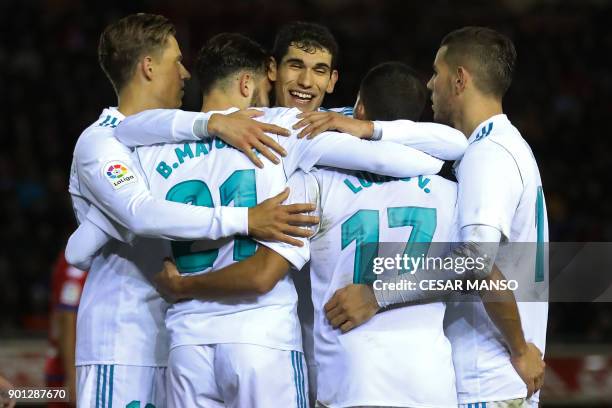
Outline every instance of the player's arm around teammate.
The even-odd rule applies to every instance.
[[[467,142],[464,136],[457,130],[441,124],[422,122],[416,122],[408,120],[384,121],[372,121],[363,116],[359,116],[361,101],[360,95],[358,95],[353,118],[336,112],[326,112],[322,111],[301,113],[298,117],[300,121],[294,125],[294,129],[300,129],[299,137],[313,138],[326,131],[333,130],[349,134],[356,137],[367,140],[377,140],[388,141],[410,146],[443,160],[459,160],[467,147]]]
[[[318,218],[303,214],[315,210],[315,205],[309,203],[282,205],[289,195],[289,190],[287,189],[277,195],[266,200],[254,207],[249,208],[249,218],[252,225],[250,232],[254,237],[266,237],[270,241],[277,241],[300,247],[304,244],[298,237],[306,238],[312,234],[309,230],[300,226],[318,224]],[[71,235],[66,246],[65,255],[68,263],[84,270],[89,269],[94,256],[109,241],[114,238],[88,219],[99,215],[93,215],[100,211],[95,207],[91,207],[88,213],[88,218]]]
[[[290,248],[287,244],[262,242],[259,246],[254,255],[246,259],[214,271],[193,276],[180,274],[175,264],[169,259],[165,259],[162,271],[155,275],[154,282],[158,290],[167,300],[172,302],[194,298],[210,300],[234,296],[242,296],[263,295],[269,292],[288,272],[291,266],[297,262],[288,260],[295,257],[302,258],[299,263],[306,263],[310,257],[307,237],[302,239],[301,248]],[[293,208],[297,211],[315,214],[319,212],[316,194],[299,184],[287,198],[288,208]],[[313,226],[312,233],[316,232],[320,219],[317,215],[304,215]],[[281,250],[283,255],[277,251]],[[288,187],[285,192],[289,191]]]
[[[353,112],[354,118],[335,112],[318,111],[304,112],[298,116],[301,120],[292,127],[301,130],[298,136],[312,138],[327,130],[337,130],[365,139],[390,141],[410,146],[444,160],[456,160],[461,158],[467,146],[467,140],[461,132],[443,124],[414,122],[406,117],[420,117],[425,103],[426,95],[425,88],[416,74],[410,67],[398,62],[386,62],[373,67],[361,81]],[[375,101],[388,100],[390,94],[394,100],[390,101],[391,109],[384,109]],[[394,89],[401,86],[401,91]]]
[[[182,276],[173,262],[169,258],[164,261],[163,270],[155,276],[154,281],[159,292],[167,300],[172,302],[189,299],[220,299],[231,296],[243,296],[262,295],[268,293],[289,270],[290,264],[287,260],[269,248],[261,246],[253,256],[219,270],[195,276]]]
[[[263,115],[262,111],[255,109],[237,110],[227,114],[203,112],[194,117],[187,119],[193,121],[190,126],[176,129],[175,125],[183,120],[181,111],[154,109],[150,115],[137,115],[126,118],[118,127],[116,137],[125,145],[132,148],[162,143],[174,143],[206,141],[213,137],[218,137],[225,142],[243,152],[256,165],[261,169],[263,165],[256,152],[261,154],[276,164],[281,163],[272,150],[281,156],[286,156],[286,151],[275,140],[266,133],[289,137],[291,131],[276,125],[258,121],[252,119]],[[147,131],[131,133],[122,131],[127,126],[133,128],[143,128]],[[149,128],[144,125],[153,120],[155,126]]]
[[[538,233],[538,242],[546,238],[545,211],[542,197],[536,198],[537,191],[541,196],[541,181],[533,155],[527,144],[503,114],[501,100],[510,83],[516,55],[510,40],[491,30],[475,27],[467,27],[450,34],[444,39],[434,62],[434,74],[427,86],[432,90],[434,117],[437,121],[451,124],[469,137],[470,146],[457,169],[459,188],[458,206],[461,241],[465,243],[497,243],[501,240],[515,242],[535,242],[538,219],[542,226]],[[544,345],[546,309],[533,302],[524,307],[534,308],[536,315],[527,317],[541,325],[527,324],[532,333],[527,333],[539,346],[526,342],[516,301],[511,297],[509,301],[483,304],[488,317],[502,334],[505,345],[492,336],[487,346],[499,348],[501,356],[505,353],[504,347],[509,348],[509,360],[497,359],[496,370],[505,370],[503,375],[483,371],[475,373],[476,380],[503,381],[509,390],[503,396],[493,390],[475,392],[462,384],[465,379],[458,376],[459,391],[473,399],[464,402],[487,401],[519,397],[523,388],[515,374],[505,368],[510,361],[527,387],[526,398],[541,386],[544,366],[541,358]],[[387,305],[411,300],[411,295],[404,296],[403,291],[377,291],[373,304],[374,292],[369,288],[347,288],[330,306],[335,310],[341,302],[344,308],[366,308],[368,313],[350,313],[357,319],[371,315],[377,307],[374,303]],[[479,352],[461,350],[463,354],[479,362]],[[497,58],[481,58],[476,49],[487,50],[486,54],[497,55]],[[494,275],[489,274],[490,268],[486,268],[480,278],[495,279]],[[464,333],[456,333],[453,341],[463,344]],[[354,301],[354,296],[362,296],[361,304]],[[526,271],[533,275],[533,263]],[[512,266],[505,263],[505,268],[512,270]],[[532,275],[530,283],[535,284]]]

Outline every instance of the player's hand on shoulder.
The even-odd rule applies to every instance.
[[[156,289],[165,300],[170,303],[176,302],[184,298],[182,291],[182,278],[174,262],[168,258],[164,259],[162,270],[152,277]]]
[[[513,366],[527,387],[527,398],[529,398],[542,387],[544,379],[545,367],[545,363],[542,358],[543,354],[534,343],[527,343],[525,350],[519,354],[511,356],[511,361]]]
[[[376,314],[380,309],[371,286],[363,284],[351,284],[341,289],[337,290],[329,301],[325,304],[324,309],[328,320],[334,328],[339,328],[342,332],[346,332],[366,322]]]
[[[257,151],[274,163],[276,164],[281,163],[279,159],[272,151],[272,150],[281,156],[286,156],[286,150],[272,138],[264,133],[270,133],[288,137],[290,133],[288,130],[276,125],[257,121],[252,118],[263,115],[263,112],[253,109],[246,109],[237,111],[227,115],[219,114],[213,114],[208,121],[208,133],[216,136],[220,138],[225,142],[246,154],[253,163],[260,168],[263,168],[263,163],[257,156],[253,149]]]
[[[308,203],[299,203],[287,205],[281,205],[289,196],[289,190],[287,187],[283,192],[258,204],[257,206],[249,208],[248,217],[248,232],[249,236],[265,241],[278,241],[301,247],[303,243],[294,237],[308,238],[313,234],[311,230],[306,228],[299,228],[302,226],[317,225],[319,221],[318,217],[304,214],[315,210],[317,205]]]
[[[336,112],[323,112],[315,111],[313,112],[304,112],[296,116],[301,120],[294,125],[292,129],[299,129],[303,128],[298,135],[298,138],[306,137],[310,140],[323,132],[333,130],[343,132],[360,138],[367,139],[371,138],[374,130],[373,123],[369,121],[358,120],[341,114]]]

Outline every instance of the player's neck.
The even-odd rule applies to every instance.
[[[458,121],[456,128],[464,133],[468,139],[478,125],[490,118],[503,112],[501,100],[495,98],[485,97],[478,97],[464,105],[462,114]]]
[[[166,106],[161,106],[151,94],[143,91],[144,90],[133,87],[127,86],[119,93],[118,100],[118,109],[123,115],[128,116],[136,114],[145,110],[152,109],[166,108]]]
[[[235,107],[241,109],[248,108],[248,105],[244,106],[245,104],[241,99],[222,90],[218,89],[213,89],[207,94],[203,97],[201,112],[216,111],[223,111]]]

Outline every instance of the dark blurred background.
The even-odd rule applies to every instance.
[[[340,79],[334,94],[325,98],[324,107],[352,106],[361,76],[373,65],[386,60],[403,60],[417,69],[427,81],[439,42],[448,31],[466,25],[486,25],[506,33],[514,40],[518,53],[518,66],[513,84],[505,100],[505,111],[532,147],[540,167],[547,201],[551,241],[612,241],[612,212],[608,158],[612,148],[605,124],[612,114],[612,73],[608,55],[612,47],[612,3],[605,1],[506,0],[459,2],[447,0],[410,1],[356,0],[320,0],[278,1],[272,0],[176,1],[170,2],[135,0],[120,3],[67,0],[27,1],[0,1],[0,102],[1,143],[0,158],[0,183],[2,231],[0,235],[0,339],[45,337],[51,266],[75,225],[66,185],[74,144],[81,131],[97,118],[103,107],[116,104],[114,92],[97,63],[97,40],[106,24],[130,13],[142,11],[164,14],[175,23],[188,70],[200,45],[211,36],[222,31],[239,31],[271,47],[277,27],[290,20],[311,20],[329,26],[341,46]],[[612,309],[608,303],[554,303],[550,308],[548,343],[553,350],[556,345],[584,350],[609,345],[612,339]],[[184,108],[198,110],[200,97],[193,79],[186,93]],[[431,120],[431,111],[425,112],[423,120]],[[612,390],[612,374],[606,382]]]

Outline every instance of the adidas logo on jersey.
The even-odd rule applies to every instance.
[[[493,122],[490,122],[482,128],[479,133],[476,137],[474,141],[478,141],[488,136],[491,132],[493,128]]]

